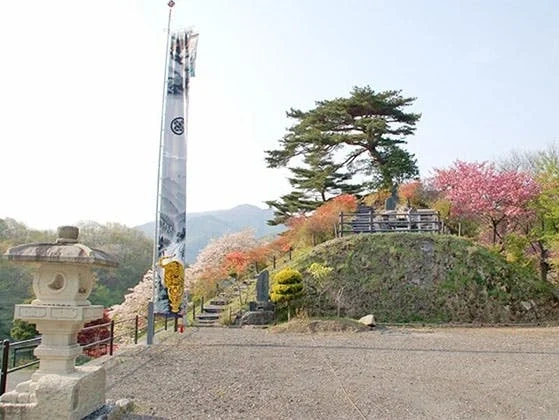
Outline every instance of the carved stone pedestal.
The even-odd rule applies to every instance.
[[[31,380],[18,384],[15,390],[1,396],[0,418],[33,420],[56,419],[79,420],[105,405],[105,369],[101,366],[82,366],[75,368],[73,373],[64,375],[36,373]]]
[[[15,305],[15,318],[25,320],[36,325],[36,329],[42,334],[41,344],[35,349],[34,353],[40,360],[39,373],[56,373],[65,374],[74,372],[75,359],[82,352],[77,340],[77,334],[86,322],[102,318],[103,314],[103,307],[99,305],[77,306],[56,306],[32,304],[28,305]]]
[[[40,360],[39,370],[33,374],[31,380],[18,384],[15,390],[0,396],[0,418],[34,420],[50,418],[75,420],[81,419],[105,404],[105,371],[103,366],[89,366],[75,367],[75,359],[82,352],[77,340],[78,332],[86,322],[103,317],[103,307],[98,305],[80,306],[55,306],[30,304],[32,305],[15,305],[15,317],[36,324],[36,328],[42,335],[41,344],[33,351]]]

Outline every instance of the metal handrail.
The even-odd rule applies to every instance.
[[[438,211],[429,209],[421,209],[424,211],[397,212],[389,211],[376,213],[371,209],[366,212],[339,213],[338,236],[345,236],[343,234],[389,232],[431,232],[440,233],[444,225],[440,218]]]

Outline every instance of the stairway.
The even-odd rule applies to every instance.
[[[226,306],[229,302],[226,298],[222,296],[218,296],[210,301],[209,304],[204,305],[202,313],[196,314],[196,318],[195,323],[198,326],[218,326],[220,325],[219,321],[221,313],[225,310]]]

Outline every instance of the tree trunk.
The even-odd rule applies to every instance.
[[[240,304],[242,308],[243,303],[242,296],[242,291],[240,287],[240,285],[237,279],[237,285],[239,296]]]
[[[549,263],[547,261],[547,251],[541,241],[538,241],[539,255],[539,263],[540,279],[545,282],[547,281],[547,275],[550,269]]]

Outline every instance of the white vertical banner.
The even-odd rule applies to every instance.
[[[178,316],[182,314],[183,308],[186,228],[186,175],[188,104],[189,81],[194,69],[194,63],[197,35],[188,30],[172,33],[170,38],[163,126],[163,132],[159,179],[158,213],[156,222],[157,242],[157,257],[155,275],[154,312],[158,313]]]

